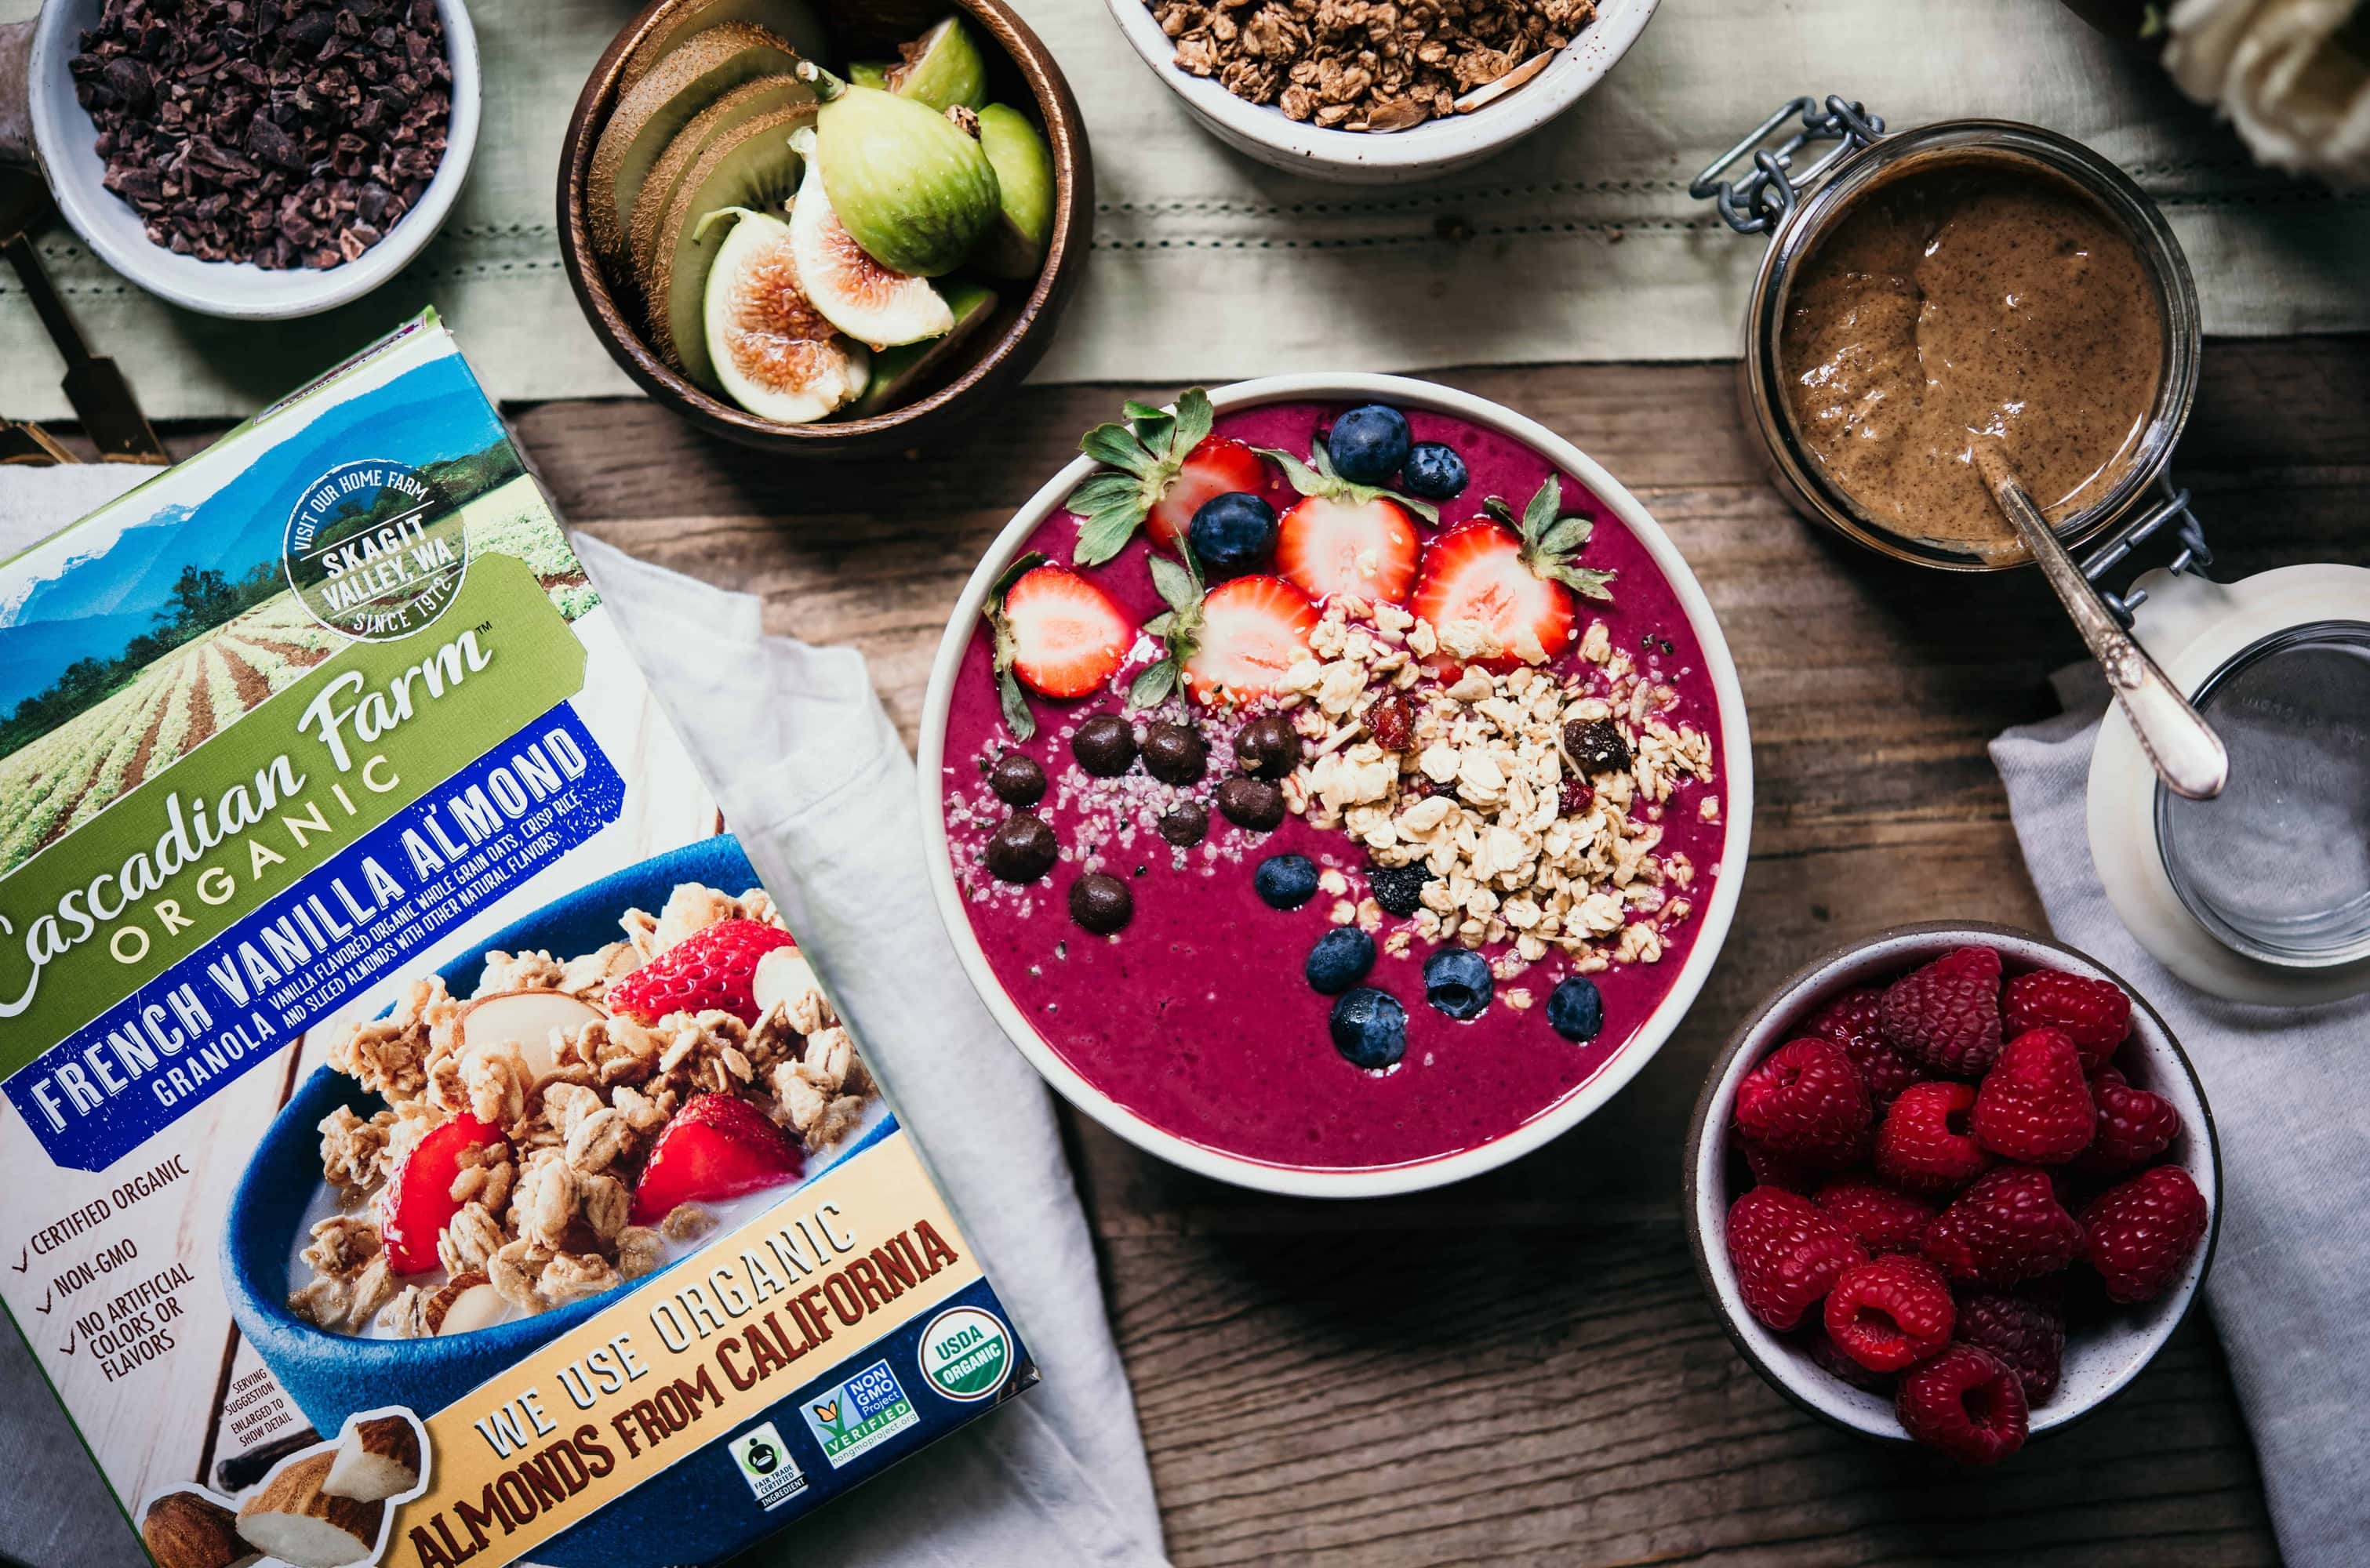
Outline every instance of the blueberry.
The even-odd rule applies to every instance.
[[[1376,404],[1358,406],[1340,415],[1333,424],[1326,444],[1336,474],[1352,483],[1378,486],[1387,483],[1399,470],[1409,455],[1411,437],[1408,421],[1398,409]]]
[[[1432,878],[1423,864],[1399,867],[1371,867],[1368,872],[1369,886],[1377,904],[1387,912],[1399,917],[1413,916],[1420,906],[1422,889]]]
[[[1389,994],[1374,988],[1362,986],[1343,993],[1331,1007],[1329,1023],[1332,1042],[1341,1056],[1354,1066],[1370,1070],[1391,1067],[1402,1059],[1406,1047],[1407,1014],[1403,1006]]]
[[[1587,978],[1575,976],[1563,979],[1551,993],[1547,1005],[1547,1017],[1552,1028],[1565,1038],[1583,1043],[1595,1037],[1603,1024],[1604,1012],[1601,995],[1595,984]]]
[[[1353,925],[1329,929],[1312,948],[1305,963],[1305,976],[1312,990],[1329,995],[1341,993],[1365,978],[1375,960],[1375,946],[1371,937]]]
[[[1214,497],[1196,509],[1189,528],[1189,544],[1205,577],[1214,581],[1256,572],[1269,562],[1278,535],[1278,519],[1272,508],[1260,497],[1246,492],[1229,492]]]
[[[1255,888],[1261,899],[1271,907],[1281,910],[1294,910],[1307,903],[1317,892],[1318,870],[1310,859],[1294,853],[1271,856],[1260,863],[1255,873]]]
[[[1435,951],[1424,963],[1426,999],[1439,1012],[1453,1019],[1463,1021],[1477,1017],[1488,1005],[1493,995],[1493,979],[1488,963],[1479,954],[1456,946]]]
[[[1459,454],[1444,443],[1427,441],[1416,443],[1410,448],[1404,465],[1403,486],[1407,493],[1422,498],[1443,500],[1453,498],[1464,490],[1470,480],[1467,466]]]

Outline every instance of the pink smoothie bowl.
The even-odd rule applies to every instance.
[[[1693,933],[1662,991],[1610,1051],[1599,1051],[1567,1087],[1504,1128],[1444,1152],[1379,1163],[1306,1163],[1247,1155],[1159,1127],[1058,1051],[999,979],[962,892],[947,813],[955,765],[969,761],[971,743],[948,738],[983,610],[998,578],[1044,525],[1062,520],[1064,500],[1098,466],[1083,456],[1050,478],[998,535],[967,583],[937,654],[921,721],[917,767],[925,838],[937,904],[969,980],[1013,1043],[1063,1098],[1123,1139],[1185,1170],[1250,1189],[1299,1196],[1370,1197],[1434,1188],[1491,1170],[1547,1143],[1606,1104],[1651,1059],[1685,1014],[1718,959],[1735,910],[1746,864],[1753,799],[1750,738],[1734,664],[1708,600],[1680,553],[1645,507],[1603,467],[1544,426],[1498,405],[1454,389],[1404,377],[1338,372],[1258,378],[1211,391],[1221,435],[1231,417],[1294,405],[1385,403],[1421,420],[1455,421],[1501,447],[1524,448],[1588,492],[1601,538],[1617,525],[1632,582],[1660,576],[1669,601],[1665,624],[1692,641],[1701,681],[1711,698],[1708,732],[1717,747],[1723,807],[1719,826],[1702,841]],[[1239,1032],[1276,1031],[1278,1050],[1295,1047],[1278,1020],[1306,996],[1294,979],[1295,997],[1242,996]],[[1478,482],[1455,510],[1460,520],[1482,496]],[[1226,766],[1222,748],[1211,765]]]

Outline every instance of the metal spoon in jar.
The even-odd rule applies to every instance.
[[[2100,665],[2155,772],[2170,791],[2191,800],[2209,799],[2220,795],[2228,779],[2228,756],[2223,741],[2157,663],[2111,614],[1994,443],[1978,443],[1973,455],[1999,510],[2015,529]]]

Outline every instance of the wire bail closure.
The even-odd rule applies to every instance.
[[[1867,113],[1863,105],[1830,94],[1824,101],[1807,96],[1788,102],[1698,175],[1688,188],[1692,200],[1714,199],[1721,218],[1740,235],[1769,232],[1792,210],[1801,189],[1816,182],[1836,161],[1880,140],[1886,131],[1883,118]],[[1795,155],[1811,144],[1826,140],[1841,143],[1797,175],[1790,174]],[[1799,117],[1802,127],[1775,147],[1763,146],[1789,120]],[[1754,171],[1732,182],[1720,177],[1749,155]]]

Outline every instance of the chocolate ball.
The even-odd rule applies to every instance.
[[[987,841],[984,858],[990,874],[1007,883],[1023,884],[1035,881],[1051,870],[1058,856],[1058,842],[1053,830],[1041,818],[1027,811],[1016,811],[998,825]]]
[[[1096,873],[1084,876],[1072,884],[1067,898],[1073,921],[1091,933],[1109,935],[1127,926],[1133,915],[1133,896],[1123,881],[1107,874]]]
[[[1273,784],[1237,774],[1224,781],[1216,795],[1218,808],[1230,820],[1243,828],[1261,832],[1271,830],[1282,823],[1286,811],[1282,793]]]
[[[1124,773],[1136,758],[1137,745],[1132,727],[1123,719],[1112,715],[1099,715],[1082,722],[1072,737],[1071,749],[1079,765],[1091,774],[1109,777]]]
[[[1289,720],[1282,715],[1269,715],[1250,722],[1237,735],[1234,742],[1237,764],[1255,778],[1272,781],[1287,776],[1299,763],[1303,751],[1302,740]]]
[[[995,761],[986,774],[991,791],[1008,805],[1023,808],[1034,806],[1045,795],[1048,784],[1043,770],[1035,761],[1019,752],[1007,752]]]
[[[1172,805],[1158,820],[1157,830],[1165,841],[1179,847],[1190,847],[1200,842],[1206,836],[1209,819],[1207,808],[1197,801],[1184,800]]]
[[[1202,734],[1188,726],[1163,721],[1148,726],[1141,748],[1145,768],[1156,780],[1183,786],[1200,781],[1206,770],[1208,746]]]

